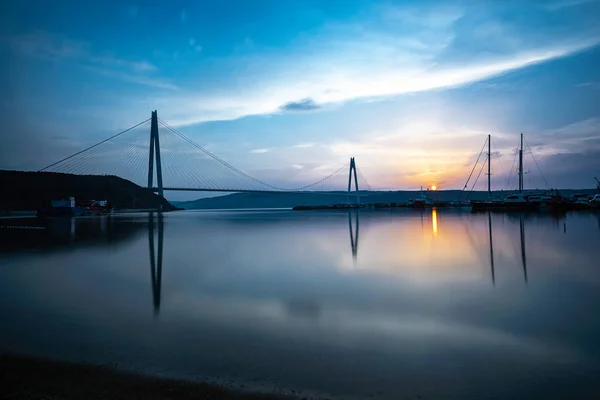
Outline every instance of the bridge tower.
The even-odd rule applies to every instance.
[[[154,160],[156,156],[156,172],[158,188],[158,194],[163,197],[163,190],[162,171],[160,150],[157,110],[152,111],[151,118],[150,138],[148,178],[148,188],[153,188],[154,166]]]
[[[354,177],[355,188],[356,194],[356,204],[359,204],[360,200],[359,193],[359,189],[355,161],[354,157],[351,157],[350,162],[349,176],[348,185],[348,203],[350,203],[350,196],[352,180],[352,177]]]

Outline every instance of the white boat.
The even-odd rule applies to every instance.
[[[75,201],[74,197],[69,197],[69,199],[67,200],[55,200],[51,201],[51,207],[54,208],[75,208]]]
[[[504,198],[503,203],[513,204],[529,203],[527,196],[522,193],[514,193]]]
[[[584,205],[582,204],[588,205],[590,201],[590,196],[586,194],[575,194],[570,197],[570,201],[571,201],[576,204],[579,204]]]
[[[549,208],[553,198],[552,196],[545,194],[530,194],[532,195],[527,195],[526,198],[529,203],[533,203],[537,204],[542,208]]]

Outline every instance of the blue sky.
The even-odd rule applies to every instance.
[[[129,1],[51,2],[10,1],[0,18],[0,73],[4,127],[0,135],[0,168],[37,169],[149,117],[151,109],[158,109],[159,117],[237,167],[265,181],[278,185],[310,183],[335,170],[353,155],[373,186],[383,188],[414,188],[435,183],[442,188],[461,188],[488,133],[494,137],[495,188],[503,188],[520,132],[524,133],[551,187],[593,187],[592,177],[600,172],[600,2],[592,0],[509,1],[368,1],[364,0],[258,1]],[[530,164],[532,187],[544,187],[536,168]]]

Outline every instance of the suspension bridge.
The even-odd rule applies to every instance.
[[[164,191],[248,192],[275,193],[318,193],[348,196],[354,185],[354,196],[360,197],[359,187],[372,190],[363,173],[358,169],[354,158],[344,165],[331,169],[330,173],[317,181],[307,185],[287,188],[265,182],[237,168],[188,137],[158,117],[157,111],[152,111],[150,118],[132,126],[110,137],[47,166],[38,171],[66,173],[80,175],[114,175],[128,180],[163,196]]]

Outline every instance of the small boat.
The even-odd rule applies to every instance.
[[[538,203],[541,209],[542,208],[549,208],[550,205],[553,200],[553,196],[545,194],[531,194],[526,196],[528,201],[532,203]]]
[[[517,211],[531,211],[540,209],[541,203],[534,198],[533,201],[530,201],[530,196],[522,193],[515,193],[505,197],[502,201],[472,201],[471,206],[473,211],[487,211],[491,210],[504,211],[508,211],[512,210]]]
[[[427,195],[423,193],[421,188],[421,191],[418,197],[414,199],[409,199],[406,206],[410,208],[430,208],[435,206],[434,201],[433,201],[427,197]]]
[[[586,194],[576,194],[572,195],[570,199],[569,199],[573,209],[584,209],[589,208],[590,202],[590,196]]]
[[[541,199],[539,196],[531,196],[520,192],[509,195],[503,201],[504,206],[508,208],[531,209],[536,209],[540,208],[541,203]],[[533,199],[529,199],[533,197]]]
[[[37,217],[73,217],[80,216],[85,214],[85,209],[76,206],[75,198],[70,196],[68,200],[54,200],[50,202],[50,207],[44,207],[37,211]]]
[[[399,208],[405,208],[407,207],[407,203],[402,203],[393,202],[389,203],[375,203],[373,204],[373,208],[378,209]]]
[[[409,199],[407,206],[413,208],[426,208],[433,207],[434,203],[425,196],[421,195],[415,199]]]
[[[84,207],[86,215],[103,215],[112,214],[113,210],[109,204],[107,200],[102,200],[98,201],[94,200],[89,200]]]
[[[596,183],[596,190],[597,194],[594,195],[589,201],[589,207],[593,209],[600,209],[600,181],[597,177],[593,177]]]

